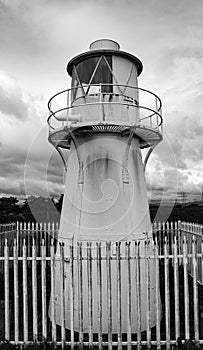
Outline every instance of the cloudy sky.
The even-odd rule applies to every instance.
[[[148,163],[147,178],[148,188],[158,193],[163,189],[167,193],[182,191],[200,194],[203,186],[203,48],[203,0],[197,0],[76,0],[37,0],[33,1],[21,0],[0,0],[0,41],[1,45],[0,62],[0,194],[22,196],[26,194],[41,195],[57,195],[63,192],[63,165],[57,153],[47,141],[48,129],[46,125],[48,99],[57,92],[70,87],[70,80],[66,73],[66,64],[72,57],[87,50],[91,42],[99,38],[110,38],[118,41],[123,51],[127,51],[139,57],[143,63],[144,69],[139,79],[139,86],[153,91],[160,96],[163,104],[164,132],[164,141],[159,145]]]

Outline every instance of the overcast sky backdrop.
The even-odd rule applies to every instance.
[[[148,189],[153,188],[155,193],[163,189],[167,193],[181,191],[201,193],[203,184],[203,0],[197,0],[84,0],[0,0],[0,41],[1,45],[0,60],[0,195],[22,196],[26,194],[41,195],[58,195],[63,192],[63,165],[57,153],[47,140],[48,131],[46,120],[48,115],[47,102],[52,95],[70,86],[70,80],[66,73],[66,64],[72,57],[87,50],[91,42],[100,38],[110,38],[119,42],[122,50],[130,52],[140,58],[144,66],[143,72],[139,78],[139,86],[153,91],[162,98],[164,125],[164,141],[159,145],[148,163],[147,174]]]

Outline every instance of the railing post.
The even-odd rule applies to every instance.
[[[51,110],[52,112],[52,101],[49,102],[49,108],[50,106],[49,111],[49,119],[50,117],[49,122],[49,133],[51,130],[50,131],[51,128],[51,118],[50,118],[52,114]]]
[[[103,103],[102,89],[102,85],[100,82],[99,87],[99,103],[100,107],[101,119],[100,121],[103,121],[103,106],[102,101]]]
[[[155,99],[156,111],[157,113],[158,111],[158,107],[157,98],[155,95]],[[159,121],[158,114],[156,113],[156,119],[157,125],[156,125],[158,128]]]
[[[68,126],[69,112],[69,90],[67,90],[67,101],[66,99],[67,107],[67,115],[66,126]]]

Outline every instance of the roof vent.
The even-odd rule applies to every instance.
[[[106,39],[101,39],[97,40],[92,43],[91,43],[89,47],[91,51],[94,50],[114,50],[118,51],[120,48],[119,44],[116,42],[112,40]]]

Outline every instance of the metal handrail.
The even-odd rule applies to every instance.
[[[50,113],[47,122],[51,130],[56,130],[51,124],[51,118],[54,117],[57,121],[61,121],[57,118],[56,114],[64,111],[68,111],[78,107],[101,105],[109,105],[107,104],[115,105],[119,105],[137,108],[152,112],[148,115],[146,117],[140,118],[140,122],[149,119],[153,118],[155,115],[157,118],[157,126],[152,128],[158,128],[162,126],[163,120],[161,113],[162,103],[159,97],[154,93],[145,89],[135,86],[126,85],[118,84],[111,84],[105,83],[107,84],[91,84],[90,88],[91,87],[98,87],[99,91],[95,93],[90,93],[84,96],[84,100],[89,96],[96,96],[113,95],[120,96],[131,99],[131,103],[120,102],[112,101],[103,101],[100,99],[94,102],[87,102],[81,103],[77,105],[73,105],[75,100],[69,102],[70,93],[80,88],[84,89],[89,85],[79,85],[76,87],[69,88],[57,93],[53,96],[51,98],[48,102],[48,108]],[[139,102],[131,97],[126,95],[125,93],[113,92],[101,92],[101,88],[106,86],[122,87],[139,91],[145,92],[151,96],[155,97],[155,107],[154,109],[147,107],[143,105],[139,105]],[[65,93],[67,94],[66,103],[68,104],[63,108],[58,109],[55,111],[53,111],[52,104],[53,100],[60,96]],[[82,98],[83,96],[79,97]]]
[[[130,85],[118,84],[103,83],[101,84],[91,84],[91,86],[89,87],[96,86],[100,87],[104,86],[121,87],[123,87],[128,88],[140,91],[143,91],[148,93],[155,97],[159,102],[159,106],[157,109],[158,113],[160,111],[162,107],[162,103],[160,98],[154,93],[146,89],[135,86]],[[65,92],[69,93],[70,92],[76,90],[80,88],[84,88],[90,86],[88,84],[84,85],[78,85],[78,86],[63,90],[59,92],[52,96],[48,102],[48,108],[51,113],[51,103],[55,97],[56,97],[64,93]],[[121,94],[120,94],[121,96],[123,95]]]
[[[51,129],[55,130],[55,128],[50,124],[50,120],[52,116],[53,117],[58,121],[59,121],[57,117],[56,118],[56,114],[66,110],[68,110],[66,111],[80,107],[86,106],[99,105],[109,104],[109,102],[94,102],[95,103],[90,103],[80,104],[75,106],[65,107],[56,111],[51,113],[48,118],[47,121],[48,124]],[[160,122],[159,123],[156,127],[157,128],[161,126],[163,122],[163,120],[162,115],[147,107],[138,105],[133,105],[132,103],[131,107],[133,107],[146,110],[153,112],[153,113],[144,118],[140,118],[140,122],[147,119],[154,117],[152,116],[157,116],[160,118]],[[127,103],[114,102],[110,102],[113,105],[122,105],[129,106],[129,104]]]

